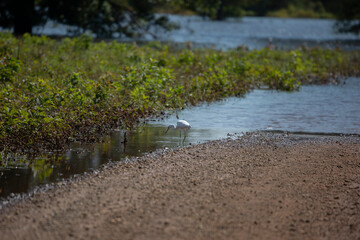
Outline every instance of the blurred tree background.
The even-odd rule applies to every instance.
[[[114,33],[130,36],[147,32],[150,27],[156,25],[170,30],[173,26],[166,17],[157,15],[154,13],[168,13],[195,14],[215,20],[222,20],[228,17],[257,16],[292,17],[315,18],[338,18],[337,27],[338,31],[360,33],[360,0],[280,0],[276,1],[268,0],[153,0],[29,0],[0,0],[0,26],[7,28],[13,28],[14,34],[21,35],[26,32],[31,32],[32,26],[45,24],[49,20],[77,27],[74,35],[81,34],[89,29],[99,37],[112,37]]]
[[[49,20],[68,25],[78,27],[72,35],[79,35],[89,30],[96,34],[99,38],[112,37],[114,32],[130,36],[141,33],[148,30],[150,26],[157,25],[167,29],[173,26],[168,22],[166,17],[155,17],[154,12],[155,8],[165,3],[161,0],[56,0],[0,0],[0,26],[7,28],[14,28],[14,35],[21,35],[27,32],[31,33],[32,26],[45,24]]]

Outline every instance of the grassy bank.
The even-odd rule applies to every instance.
[[[94,42],[86,36],[72,39],[53,40],[48,38],[25,35],[22,39],[18,39],[9,34],[0,34],[0,150],[15,151],[19,149],[60,148],[64,146],[70,141],[77,140],[92,141],[99,132],[116,127],[131,128],[143,117],[160,115],[166,110],[178,109],[204,101],[211,101],[230,96],[241,96],[254,87],[265,86],[276,89],[290,91],[296,90],[302,83],[317,82],[327,82],[342,76],[359,74],[360,52],[344,52],[340,50],[308,49],[301,49],[286,51],[266,49],[249,51],[243,48],[227,51],[204,49],[191,50],[187,49],[180,50],[155,42],[142,46],[113,42]]]
[[[290,4],[285,8],[280,9],[273,11],[269,12],[265,15],[273,17],[290,18],[331,18],[335,19],[335,15],[334,15],[329,12],[327,12],[322,4],[318,3],[302,4],[301,3],[297,5],[291,4]]]

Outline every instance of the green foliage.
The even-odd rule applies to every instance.
[[[334,12],[331,6],[335,0],[330,1],[310,0],[283,0],[279,1],[263,0],[255,0],[251,1],[241,0],[212,0],[208,1],[202,0],[189,1],[181,0],[167,2],[167,11],[172,13],[183,12],[190,10],[197,15],[206,16],[212,19],[222,20],[227,17],[240,17],[246,15],[266,16],[287,17],[300,17],[323,18],[333,18],[333,14],[329,13],[329,11]],[[183,8],[182,12],[179,8]],[[354,0],[348,0],[349,2]]]
[[[0,84],[2,83],[11,82],[15,79],[15,75],[20,69],[20,65],[19,61],[8,55],[3,55],[5,56],[0,57]]]
[[[299,5],[298,1],[297,3],[293,3],[289,4],[286,8],[277,9],[277,10],[269,12],[265,15],[275,17],[290,18],[288,17],[297,18],[334,18],[334,15],[326,11],[322,3],[320,2],[311,2],[308,4]]]
[[[265,49],[249,51],[242,49],[223,51],[204,49],[191,50],[187,49],[175,49],[155,42],[141,47],[131,44],[112,42],[92,42],[89,37],[67,38],[57,41],[44,37],[37,37],[26,35],[21,39],[17,39],[8,34],[0,34],[1,83],[0,94],[0,149],[14,151],[18,149],[50,148],[60,148],[70,141],[77,140],[92,141],[97,134],[116,127],[131,128],[143,117],[158,115],[167,110],[179,109],[191,104],[197,104],[203,101],[213,101],[229,96],[242,96],[251,88],[265,86],[279,90],[292,91],[299,88],[300,84],[312,82],[325,82],[338,77],[359,74],[360,52],[343,52],[339,50],[309,49],[300,49],[288,51]]]
[[[211,19],[222,20],[227,17],[242,17],[245,13],[244,9],[248,3],[246,1],[242,0],[241,1],[237,0],[202,0],[190,1],[178,0],[176,5],[171,8],[181,6],[185,9],[188,9],[201,16],[205,16],[211,18]]]

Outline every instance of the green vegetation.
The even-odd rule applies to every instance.
[[[309,49],[305,48],[287,51],[266,49],[250,51],[244,48],[226,51],[220,51],[209,49],[178,49],[155,42],[142,46],[114,42],[93,42],[91,38],[84,36],[72,39],[53,40],[46,37],[36,37],[28,35],[18,39],[9,34],[0,34],[0,150],[13,151],[21,149],[34,149],[41,148],[54,149],[61,148],[70,141],[76,140],[93,141],[97,134],[116,127],[131,128],[142,118],[148,116],[156,116],[170,110],[178,109],[204,101],[211,101],[230,96],[242,96],[252,88],[266,86],[275,89],[290,91],[298,89],[301,83],[326,82],[342,76],[359,74],[360,52],[344,52],[340,50]]]
[[[181,13],[182,9],[186,13],[191,11],[195,14],[208,17],[219,20],[229,17],[240,17],[245,15],[256,16],[296,17],[305,18],[334,18],[348,12],[356,12],[356,10],[350,10],[350,8],[355,9],[359,7],[358,1],[352,0],[341,1],[335,0],[284,0],[280,1],[262,0],[255,0],[251,1],[241,0],[196,0],[194,1],[178,0],[167,2],[160,10],[172,13]],[[347,19],[357,19],[358,16],[347,14],[350,18]]]
[[[285,8],[280,9],[273,11],[267,12],[267,16],[277,17],[288,18],[334,18],[336,17],[332,14],[326,11],[323,5],[319,2],[310,2],[309,4],[304,6],[304,5],[299,4],[295,5],[296,4],[290,4]]]

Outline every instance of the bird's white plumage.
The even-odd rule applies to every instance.
[[[187,121],[183,120],[178,120],[177,122],[176,129],[181,129],[186,130],[191,128],[191,126]]]
[[[180,138],[181,136],[181,130],[184,130],[185,131],[191,128],[191,126],[187,121],[183,120],[178,120],[176,126],[174,125],[169,125],[165,133],[167,133],[169,129],[173,128],[174,129],[180,129]],[[185,133],[184,139],[185,141],[186,135]]]

